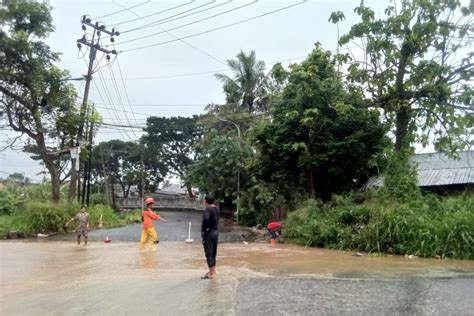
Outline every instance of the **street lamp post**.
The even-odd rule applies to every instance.
[[[236,216],[237,224],[239,221],[239,216],[240,200],[239,202],[240,194],[240,163],[237,168],[237,195]],[[241,136],[240,127],[235,122],[221,118],[217,118],[221,121],[226,122],[233,124],[237,129],[238,135],[238,141],[239,139],[238,145],[239,151],[240,153],[240,142]]]

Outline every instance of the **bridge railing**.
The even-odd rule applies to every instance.
[[[177,209],[182,208],[202,210],[204,209],[203,199],[198,198],[182,197],[155,197],[156,201],[153,208],[175,208]],[[132,209],[141,208],[142,198],[140,197],[130,197],[126,198],[116,198],[116,204],[119,209]]]

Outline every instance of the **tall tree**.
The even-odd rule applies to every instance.
[[[54,30],[50,13],[50,9],[45,3],[26,1],[10,1],[7,7],[0,10],[0,68],[0,91],[3,96],[1,100],[1,109],[5,114],[9,126],[21,135],[27,135],[36,145],[38,154],[50,174],[52,185],[52,199],[56,201],[60,199],[60,155],[64,154],[62,139],[66,134],[74,133],[77,114],[75,107],[76,94],[72,85],[66,83],[68,73],[54,66],[55,62],[59,61],[59,54],[51,51],[50,47],[43,42],[49,32]],[[53,141],[57,146],[49,146],[48,141]]]
[[[297,192],[299,188],[309,196],[327,198],[333,193],[339,193],[352,189],[366,180],[375,165],[376,157],[383,150],[385,129],[379,120],[379,113],[375,110],[369,111],[366,107],[360,106],[356,95],[347,90],[335,68],[336,60],[318,45],[304,62],[298,65],[292,65],[288,78],[288,83],[272,111],[272,120],[255,127],[254,133],[257,150],[256,169],[257,174],[262,181],[276,184],[280,191],[288,193]]]
[[[197,158],[190,166],[186,175],[187,182],[199,188],[201,192],[213,192],[220,200],[230,204],[236,201],[237,197],[237,184],[239,180],[239,190],[244,190],[243,184],[248,176],[244,167],[244,161],[253,155],[250,147],[238,137],[236,131],[227,129],[227,128],[216,123],[215,128],[209,128],[205,133],[203,137],[196,145],[196,149],[199,154]]]
[[[245,54],[242,50],[236,57],[236,59],[227,60],[227,64],[233,73],[232,78],[224,74],[216,74],[216,77],[223,82],[223,87],[226,98],[226,103],[240,106],[250,112],[264,108],[263,98],[265,94],[265,81],[266,77],[265,72],[265,64],[262,60],[257,60],[255,51],[251,50],[250,54]]]
[[[153,153],[147,150],[143,144],[118,140],[110,140],[112,141],[102,142],[93,148],[92,153],[92,172],[95,183],[102,182],[106,187],[106,193],[108,185],[115,184],[119,184],[122,190],[123,197],[128,197],[131,186],[135,185],[141,190],[143,181],[144,191],[153,192],[163,180],[166,173],[166,168],[162,161]]]
[[[472,1],[469,8],[462,6],[459,0],[403,0],[392,1],[385,11],[385,18],[377,18],[373,10],[365,6],[364,1],[354,10],[361,17],[361,22],[353,25],[348,33],[340,38],[341,45],[361,40],[364,53],[361,60],[349,56],[349,80],[359,86],[362,94],[368,97],[370,105],[383,110],[388,122],[392,125],[395,137],[395,151],[407,150],[416,138],[424,145],[428,144],[433,137],[436,149],[453,151],[465,145],[470,135],[466,132],[474,123],[473,91],[472,82],[474,71],[472,45],[472,16],[474,5]],[[336,23],[345,18],[341,12],[334,12],[329,19]]]
[[[189,166],[196,157],[196,152],[193,146],[198,141],[201,136],[200,128],[197,124],[198,116],[190,117],[173,117],[169,118],[161,117],[149,117],[147,120],[147,125],[145,129],[146,134],[142,138],[143,143],[147,146],[148,150],[153,153],[162,160],[169,172],[184,181],[186,172]],[[190,183],[185,183],[190,197],[193,196]]]

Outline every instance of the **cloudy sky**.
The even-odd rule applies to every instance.
[[[255,50],[258,58],[266,62],[268,70],[279,60],[286,66],[290,63],[300,62],[314,47],[314,43],[320,42],[326,50],[336,50],[337,28],[327,20],[333,11],[343,11],[347,18],[340,26],[340,33],[344,34],[358,19],[352,10],[359,4],[359,0],[257,1],[226,0],[170,1],[92,1],[50,1],[56,31],[50,35],[48,42],[53,49],[62,53],[60,66],[70,72],[72,77],[80,77],[86,73],[88,56],[84,46],[80,51],[75,41],[85,34],[88,39],[91,35],[92,29],[81,30],[81,15],[88,15],[94,20],[103,21],[109,30],[113,27],[121,33],[113,43],[103,33],[101,46],[119,51],[117,59],[113,56],[108,64],[104,54],[99,53],[89,99],[96,104],[106,123],[121,125],[143,126],[147,116],[189,116],[202,113],[206,104],[224,102],[221,84],[212,74],[228,71],[225,61],[234,57],[241,50],[248,52]],[[21,172],[31,179],[41,180],[42,176],[37,173],[45,169],[20,151],[8,150],[0,153],[0,177],[7,177],[8,173]],[[101,128],[95,143],[112,139],[135,140],[141,136],[140,130],[125,128],[121,130]],[[389,0],[364,1],[381,15]],[[13,133],[2,131],[2,147]],[[82,96],[84,89],[84,82],[76,82],[78,93]],[[342,49],[358,53],[355,45],[350,44]]]

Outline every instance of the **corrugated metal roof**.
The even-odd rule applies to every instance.
[[[417,165],[418,181],[420,187],[460,184],[474,184],[474,150],[458,152],[459,158],[450,158],[446,155],[442,153],[417,154],[411,157],[411,161]],[[382,176],[376,176],[369,179],[362,189],[368,189],[382,186],[384,181]]]

